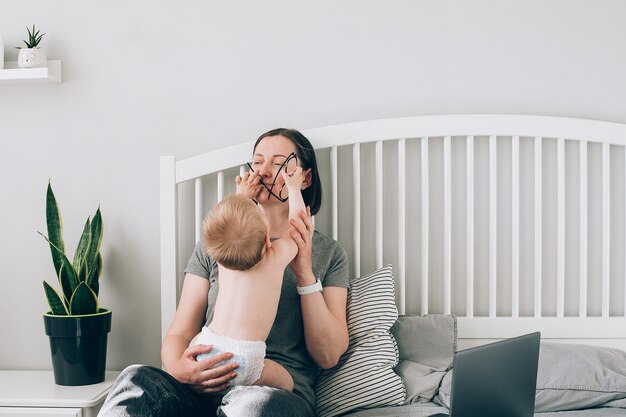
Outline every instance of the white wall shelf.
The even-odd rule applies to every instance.
[[[19,68],[16,61],[9,62],[5,62],[5,69],[0,69],[0,85],[28,84],[45,83],[62,83],[62,65],[61,60],[47,60],[48,67],[44,68]]]

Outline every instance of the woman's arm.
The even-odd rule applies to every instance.
[[[324,288],[323,295],[319,292],[301,296],[301,306],[303,318],[305,338],[308,352],[317,364],[325,370],[336,366],[340,357],[347,349],[349,340],[346,319],[346,310],[347,288],[329,286]]]
[[[347,288],[329,286],[324,288],[323,293],[318,292],[301,296],[301,305],[307,350],[314,361],[322,368],[327,369],[335,366],[341,355],[347,350],[349,339],[346,318]],[[314,228],[310,219],[310,209],[300,213],[300,221],[290,220],[291,225],[293,226],[292,237],[298,246],[298,254],[291,264],[292,269],[296,276],[299,287],[313,284],[317,281],[312,270],[312,240]]]
[[[208,280],[196,275],[186,273],[178,308],[162,344],[161,357],[165,370],[180,382],[190,385],[195,391],[208,393],[220,391],[228,387],[228,382],[235,376],[232,371],[236,368],[237,364],[229,364],[212,368],[221,362],[232,357],[232,353],[224,353],[199,361],[195,360],[197,355],[211,351],[211,346],[198,345],[189,347],[190,342],[203,326],[208,302],[207,297],[210,285]]]

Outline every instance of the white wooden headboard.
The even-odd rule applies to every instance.
[[[445,115],[366,121],[303,131],[316,148],[324,193],[323,207],[315,218],[316,229],[342,242],[349,255],[352,276],[368,273],[385,264],[392,263],[396,277],[397,303],[401,314],[453,313],[458,316],[459,344],[462,348],[538,330],[544,339],[597,344],[626,349],[626,191],[626,125],[580,119],[515,115]],[[204,214],[226,194],[234,192],[234,179],[251,156],[254,139],[248,142],[178,161],[172,156],[161,157],[161,283],[162,335],[166,332],[175,310],[184,267],[196,242]]]

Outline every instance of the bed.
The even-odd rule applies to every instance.
[[[539,417],[626,415],[626,311],[626,125],[591,120],[525,115],[442,115],[367,121],[302,131],[315,146],[324,190],[324,204],[314,220],[316,229],[342,243],[349,256],[352,277],[369,276],[391,264],[392,301],[401,317],[444,322],[451,351],[540,330],[543,343],[552,343],[558,358],[562,350],[580,358],[597,355],[597,362],[590,361],[590,375],[600,386],[585,394],[612,393],[604,402],[571,402],[564,413],[548,404],[537,409]],[[203,214],[225,195],[234,192],[234,177],[243,171],[254,142],[250,141],[182,160],[161,156],[160,176],[161,268],[161,319],[163,336],[173,317],[183,277],[182,269],[198,238]],[[375,404],[376,410],[349,410],[356,416],[392,415],[425,416],[440,412],[445,403],[438,393],[432,398],[409,403]],[[597,380],[609,370],[611,374],[605,385]],[[543,370],[566,374],[566,367]],[[398,340],[400,363],[402,359],[402,340]],[[552,387],[563,387],[557,379]]]

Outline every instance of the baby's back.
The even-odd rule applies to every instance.
[[[284,267],[279,267],[265,257],[250,270],[240,271],[232,270],[219,265],[219,291],[212,321],[209,326],[214,333],[239,340],[260,340],[265,341],[273,324],[277,311],[284,271]]]

